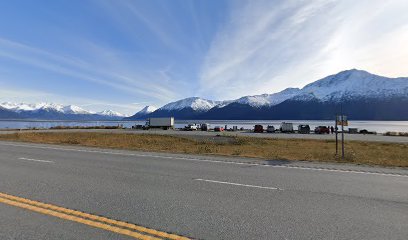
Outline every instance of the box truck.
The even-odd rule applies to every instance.
[[[165,130],[174,128],[174,117],[162,117],[160,118],[149,118],[146,123],[147,127],[150,128],[160,128]]]
[[[283,133],[292,133],[294,132],[293,125],[292,123],[282,122],[281,126],[280,127],[280,131]]]

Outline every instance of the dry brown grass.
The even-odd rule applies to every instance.
[[[98,147],[135,150],[198,154],[212,154],[216,155],[250,157],[274,160],[301,160],[331,162],[341,162],[341,159],[335,157],[335,141],[319,140],[283,139],[268,139],[241,137],[232,137],[230,141],[218,143],[209,140],[205,141],[172,136],[141,134],[83,133],[79,132],[61,133],[28,133],[0,134],[0,140],[22,141],[26,142],[76,145]],[[408,167],[408,144],[363,142],[354,141],[350,141],[345,144],[346,154],[346,162],[352,163],[374,165],[389,166]]]

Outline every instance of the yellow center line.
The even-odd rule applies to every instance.
[[[187,240],[188,238],[144,227],[133,224],[86,213],[53,205],[31,200],[7,194],[0,192],[0,202],[10,205],[45,214],[80,223],[99,228],[121,234],[144,240],[147,239],[154,240],[162,238],[177,240]],[[134,232],[131,230],[135,230],[142,233],[146,233],[160,238],[153,237]],[[122,227],[128,228],[126,230]]]

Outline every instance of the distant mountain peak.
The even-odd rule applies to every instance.
[[[185,108],[191,108],[196,111],[206,111],[216,106],[221,102],[209,100],[197,97],[189,97],[191,98],[187,98],[167,104],[160,108],[160,110],[168,110],[166,111],[173,110],[179,110]]]
[[[0,104],[0,108],[6,109],[12,112],[17,113],[23,116],[22,118],[27,118],[26,115],[29,118],[41,119],[46,118],[61,118],[60,120],[64,119],[70,115],[69,119],[85,117],[91,119],[106,119],[119,119],[126,116],[122,114],[111,110],[107,110],[97,113],[92,112],[75,105],[64,105],[60,104],[43,102],[37,103],[22,103],[4,102]]]
[[[401,95],[408,94],[407,84],[408,82],[408,78],[390,78],[372,74],[363,70],[352,69],[337,73],[316,81],[307,85],[301,89],[301,93],[312,93],[319,99],[323,101],[336,99],[370,97],[385,97],[393,95]]]
[[[138,113],[143,114],[141,113],[145,114],[148,114],[155,111],[156,110],[158,109],[154,106],[147,105],[149,106],[145,106],[143,109],[138,112]]]
[[[105,116],[116,117],[126,117],[126,115],[112,110],[104,110],[100,112],[97,112],[96,114]]]
[[[127,118],[127,119],[131,120],[138,119],[143,119],[147,117],[150,113],[152,113],[157,110],[157,108],[153,106],[145,106],[144,108],[139,111],[135,114]]]
[[[61,112],[72,114],[89,114],[92,112],[83,109],[80,107],[73,105],[68,105],[66,106],[62,106],[61,110],[63,111]]]

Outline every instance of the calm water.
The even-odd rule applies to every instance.
[[[0,120],[0,129],[18,129],[41,128],[48,128],[58,126],[113,126],[122,125],[128,128],[136,124],[144,124],[146,121],[4,121]],[[182,120],[176,121],[175,128],[181,128],[190,123],[209,123],[212,127],[217,126],[228,126],[228,128],[232,128],[232,126],[238,126],[238,128],[252,129],[256,123],[266,126],[271,125],[279,127],[282,121],[293,123],[295,126],[299,124],[309,124],[313,130],[317,126],[323,125],[328,126],[334,125],[334,121],[313,121],[307,120],[303,121],[299,120],[210,120],[206,121],[200,120]],[[370,131],[375,131],[379,133],[383,133],[389,131],[408,132],[408,121],[349,121],[349,127],[361,129],[366,129]]]

